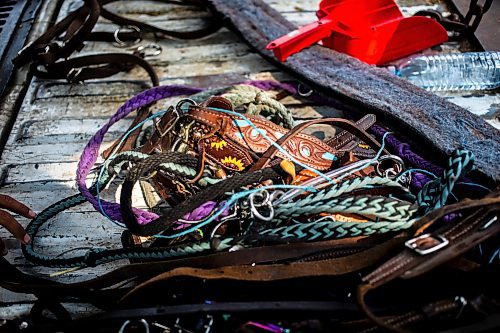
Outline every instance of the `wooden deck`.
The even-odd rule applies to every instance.
[[[61,81],[47,81],[35,79],[31,82],[4,150],[0,164],[3,182],[0,191],[24,202],[38,212],[53,203],[67,196],[77,193],[75,181],[76,164],[83,148],[92,134],[97,131],[126,99],[148,87],[147,74],[140,69],[135,69],[129,73],[117,75],[108,79],[91,81],[81,84],[71,84]],[[161,55],[147,59],[154,65],[161,80],[161,84],[183,84],[204,87],[225,85],[250,79],[290,79],[250,50],[235,34],[224,28],[207,38],[192,41],[174,40],[165,40],[158,43],[163,49]],[[55,255],[74,248],[81,248],[72,254],[90,247],[120,247],[121,229],[108,222],[87,203],[64,212],[50,222],[35,241],[40,252]],[[113,4],[113,10],[163,26],[180,30],[200,25],[207,14],[167,5],[135,1]],[[443,96],[482,116],[499,129],[500,94],[449,94]],[[281,12],[291,21],[299,25],[314,21],[318,1],[299,0],[292,2],[281,0],[267,0],[270,4]],[[29,295],[14,294],[0,288],[0,320],[28,313],[34,298]],[[35,266],[25,260],[21,252],[19,244],[0,228],[0,236],[5,239],[10,250],[7,258],[23,271],[45,277],[57,270]],[[339,113],[329,108],[307,106],[289,97],[286,101],[298,120]],[[64,282],[72,282],[92,278],[125,262],[115,263],[65,274],[53,279]],[[44,7],[34,28],[31,39],[44,30],[56,7],[56,1],[45,1]],[[0,122],[5,123],[6,118],[15,107],[14,101],[23,84],[21,76],[16,82],[8,98],[1,104],[3,117]],[[409,15],[422,8],[437,8],[436,1],[414,0],[399,1],[405,13]],[[119,49],[108,43],[89,43],[82,53],[128,51],[133,50]],[[123,121],[112,128],[107,140],[108,144],[128,127],[128,121]],[[59,18],[65,16],[67,12],[79,6],[80,1],[66,0],[60,9]],[[439,48],[444,53],[467,49],[466,45],[449,43]],[[77,316],[92,310],[88,305],[71,305],[70,309]],[[98,29],[112,31],[117,27],[101,20]],[[19,217],[23,225],[29,221]],[[104,197],[113,200],[113,193]],[[149,41],[143,41],[140,45],[146,45]]]

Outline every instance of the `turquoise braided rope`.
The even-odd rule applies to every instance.
[[[376,233],[380,234],[408,229],[413,225],[414,220],[396,222],[390,221],[368,222],[355,223],[353,222],[322,222],[300,223],[296,223],[289,226],[285,226],[277,228],[260,231],[260,235],[264,236],[277,237],[284,240],[289,239],[293,239],[307,241],[345,238],[349,237],[366,236],[372,235]]]
[[[210,242],[188,244],[173,248],[152,250],[151,252],[128,252],[122,249],[114,250],[107,250],[95,249],[88,251],[86,255],[67,258],[63,260],[48,256],[41,255],[34,251],[32,243],[23,247],[23,252],[28,259],[36,263],[51,267],[67,268],[84,267],[90,256],[102,253],[110,254],[96,260],[96,264],[104,263],[120,259],[163,259],[194,254],[210,249]],[[34,239],[39,228],[62,211],[86,202],[86,198],[82,194],[77,194],[66,198],[50,206],[38,214],[36,218],[31,221],[26,228],[26,232]],[[93,184],[92,189],[94,190],[97,183],[104,188],[112,178],[112,173],[120,171],[123,164],[131,161],[136,162],[148,157],[149,155],[128,151],[114,156],[112,160],[106,161],[103,170],[102,176]],[[166,163],[161,167],[168,171],[173,171],[182,172],[190,174],[197,171],[181,165],[175,165],[172,163]],[[229,248],[233,238],[227,238],[222,240],[218,249],[222,250]],[[209,178],[205,178],[205,182],[214,181]]]
[[[470,151],[464,150],[457,150],[453,152],[448,161],[448,165],[441,177],[427,183],[417,195],[417,202],[419,206],[424,208],[424,213],[441,207],[445,205],[458,179],[464,176],[472,167],[474,160],[474,156]]]
[[[296,217],[306,215],[312,215],[322,213],[350,213],[379,218],[391,221],[396,221],[407,220],[418,210],[417,206],[407,202],[389,198],[377,196],[351,196],[346,198],[334,199],[324,202],[319,202],[309,205],[298,205],[296,206],[290,205],[285,209],[281,207],[275,210],[275,219],[282,220],[289,220]]]

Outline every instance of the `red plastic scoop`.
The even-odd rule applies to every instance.
[[[276,57],[281,61],[285,61],[287,57],[321,40],[324,46],[350,55],[370,64],[382,65],[392,60],[398,59],[422,50],[447,41],[448,37],[446,30],[437,22],[430,18],[419,16],[404,18],[397,5],[393,0],[321,0],[320,8],[317,12],[318,21],[299,28],[269,43],[266,48],[273,51]]]

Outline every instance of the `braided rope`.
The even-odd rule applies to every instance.
[[[456,182],[459,178],[464,176],[471,168],[474,160],[474,155],[470,152],[466,150],[456,150],[449,158],[447,167],[444,171],[442,177],[436,179],[430,182],[426,183],[417,196],[417,201],[420,206],[424,208],[424,212],[428,212],[431,210],[439,208],[445,205],[448,198],[453,189]]]
[[[294,122],[292,114],[283,104],[273,98],[265,92],[255,87],[247,85],[236,85],[231,88],[224,94],[222,96],[228,99],[236,106],[247,105],[247,114],[252,115],[260,115],[281,126],[287,129],[290,129],[294,127]]]
[[[277,208],[275,212],[275,219],[280,220],[287,220],[304,215],[312,215],[322,213],[350,213],[381,218],[385,220],[393,221],[408,220],[417,210],[417,206],[407,202],[395,199],[376,196],[351,196],[351,197],[336,199],[325,201],[317,202],[313,204],[289,206],[285,209],[281,207]]]
[[[300,223],[296,223],[289,226],[285,226],[277,228],[264,230],[259,233],[263,236],[273,236],[284,240],[289,239],[296,239],[305,241],[324,240],[334,238],[342,238],[362,236],[368,236],[376,233],[381,234],[390,232],[394,232],[410,228],[414,222],[414,220],[402,221],[392,222],[394,221],[366,222],[357,223],[351,222],[334,222],[326,221],[322,222]]]
[[[179,86],[160,86],[145,91],[135,96],[124,103],[108,121],[89,141],[82,153],[81,159],[78,164],[77,173],[77,183],[80,193],[93,205],[96,210],[100,210],[99,203],[96,197],[87,189],[86,180],[90,170],[98,158],[99,149],[103,141],[105,135],[113,124],[124,118],[132,112],[140,108],[153,103],[164,98],[195,93],[201,91],[201,89]],[[141,219],[145,218],[150,219],[158,218],[156,214],[147,211],[137,210],[133,212]],[[101,200],[101,204],[107,212],[108,204],[113,210],[113,204]],[[109,217],[115,212],[119,213],[119,209],[110,211]]]
[[[380,186],[386,186],[395,187],[402,190],[407,190],[402,185],[388,178],[382,177],[365,177],[361,178],[356,178],[344,181],[329,188],[310,194],[306,197],[290,203],[285,203],[281,204],[279,209],[286,210],[293,207],[313,204],[317,202],[330,200],[343,194],[359,189],[377,185]]]

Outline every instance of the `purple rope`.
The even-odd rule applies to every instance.
[[[405,163],[409,163],[414,167],[428,171],[438,176],[443,173],[444,169],[429,162],[413,152],[412,152],[409,144],[401,142],[391,134],[386,136],[386,144],[394,150],[398,156],[402,158]],[[428,175],[422,173],[414,172],[411,178],[411,185],[413,189],[420,190],[427,183],[432,180]],[[369,130],[378,137],[382,137],[388,131],[379,125],[373,125]]]
[[[97,198],[91,194],[86,184],[86,179],[91,169],[98,158],[99,150],[106,134],[111,126],[132,112],[140,108],[165,98],[183,95],[191,95],[203,91],[204,89],[185,86],[172,85],[151,88],[133,97],[123,104],[101,129],[92,137],[84,149],[78,164],[77,173],[77,185],[82,195],[93,205],[96,210],[100,211],[100,209]],[[243,84],[249,84],[264,90],[277,89],[283,89],[292,93],[297,91],[294,85],[267,80],[261,81],[249,81]],[[102,208],[109,218],[118,221],[123,221],[119,204],[106,201],[100,199]],[[158,215],[144,210],[133,208],[133,211],[139,224],[146,224],[158,218]]]
[[[99,211],[99,205],[96,197],[91,194],[86,184],[86,179],[91,169],[98,158],[99,150],[105,135],[111,126],[131,113],[139,108],[150,104],[164,98],[176,96],[193,94],[202,91],[201,89],[182,86],[173,85],[156,87],[145,91],[135,96],[124,103],[108,121],[90,140],[84,149],[77,169],[77,181],[78,187],[82,195]],[[110,218],[122,222],[122,218],[119,204],[108,202],[101,199],[101,204],[103,209]],[[146,211],[133,208],[134,213],[139,223],[147,223],[157,218],[156,214]]]
[[[404,162],[409,164],[416,168],[428,171],[439,177],[444,173],[444,169],[426,160],[412,151],[410,145],[399,140],[391,134],[386,136],[386,144],[398,153],[396,154],[402,158]],[[411,186],[413,189],[418,190],[422,189],[425,184],[432,180],[428,175],[417,172],[412,173]],[[369,130],[378,137],[382,137],[387,131],[386,129],[378,125],[373,125]],[[472,183],[473,181],[465,177],[464,176],[463,181]],[[474,191],[476,190],[472,189],[470,190]]]

